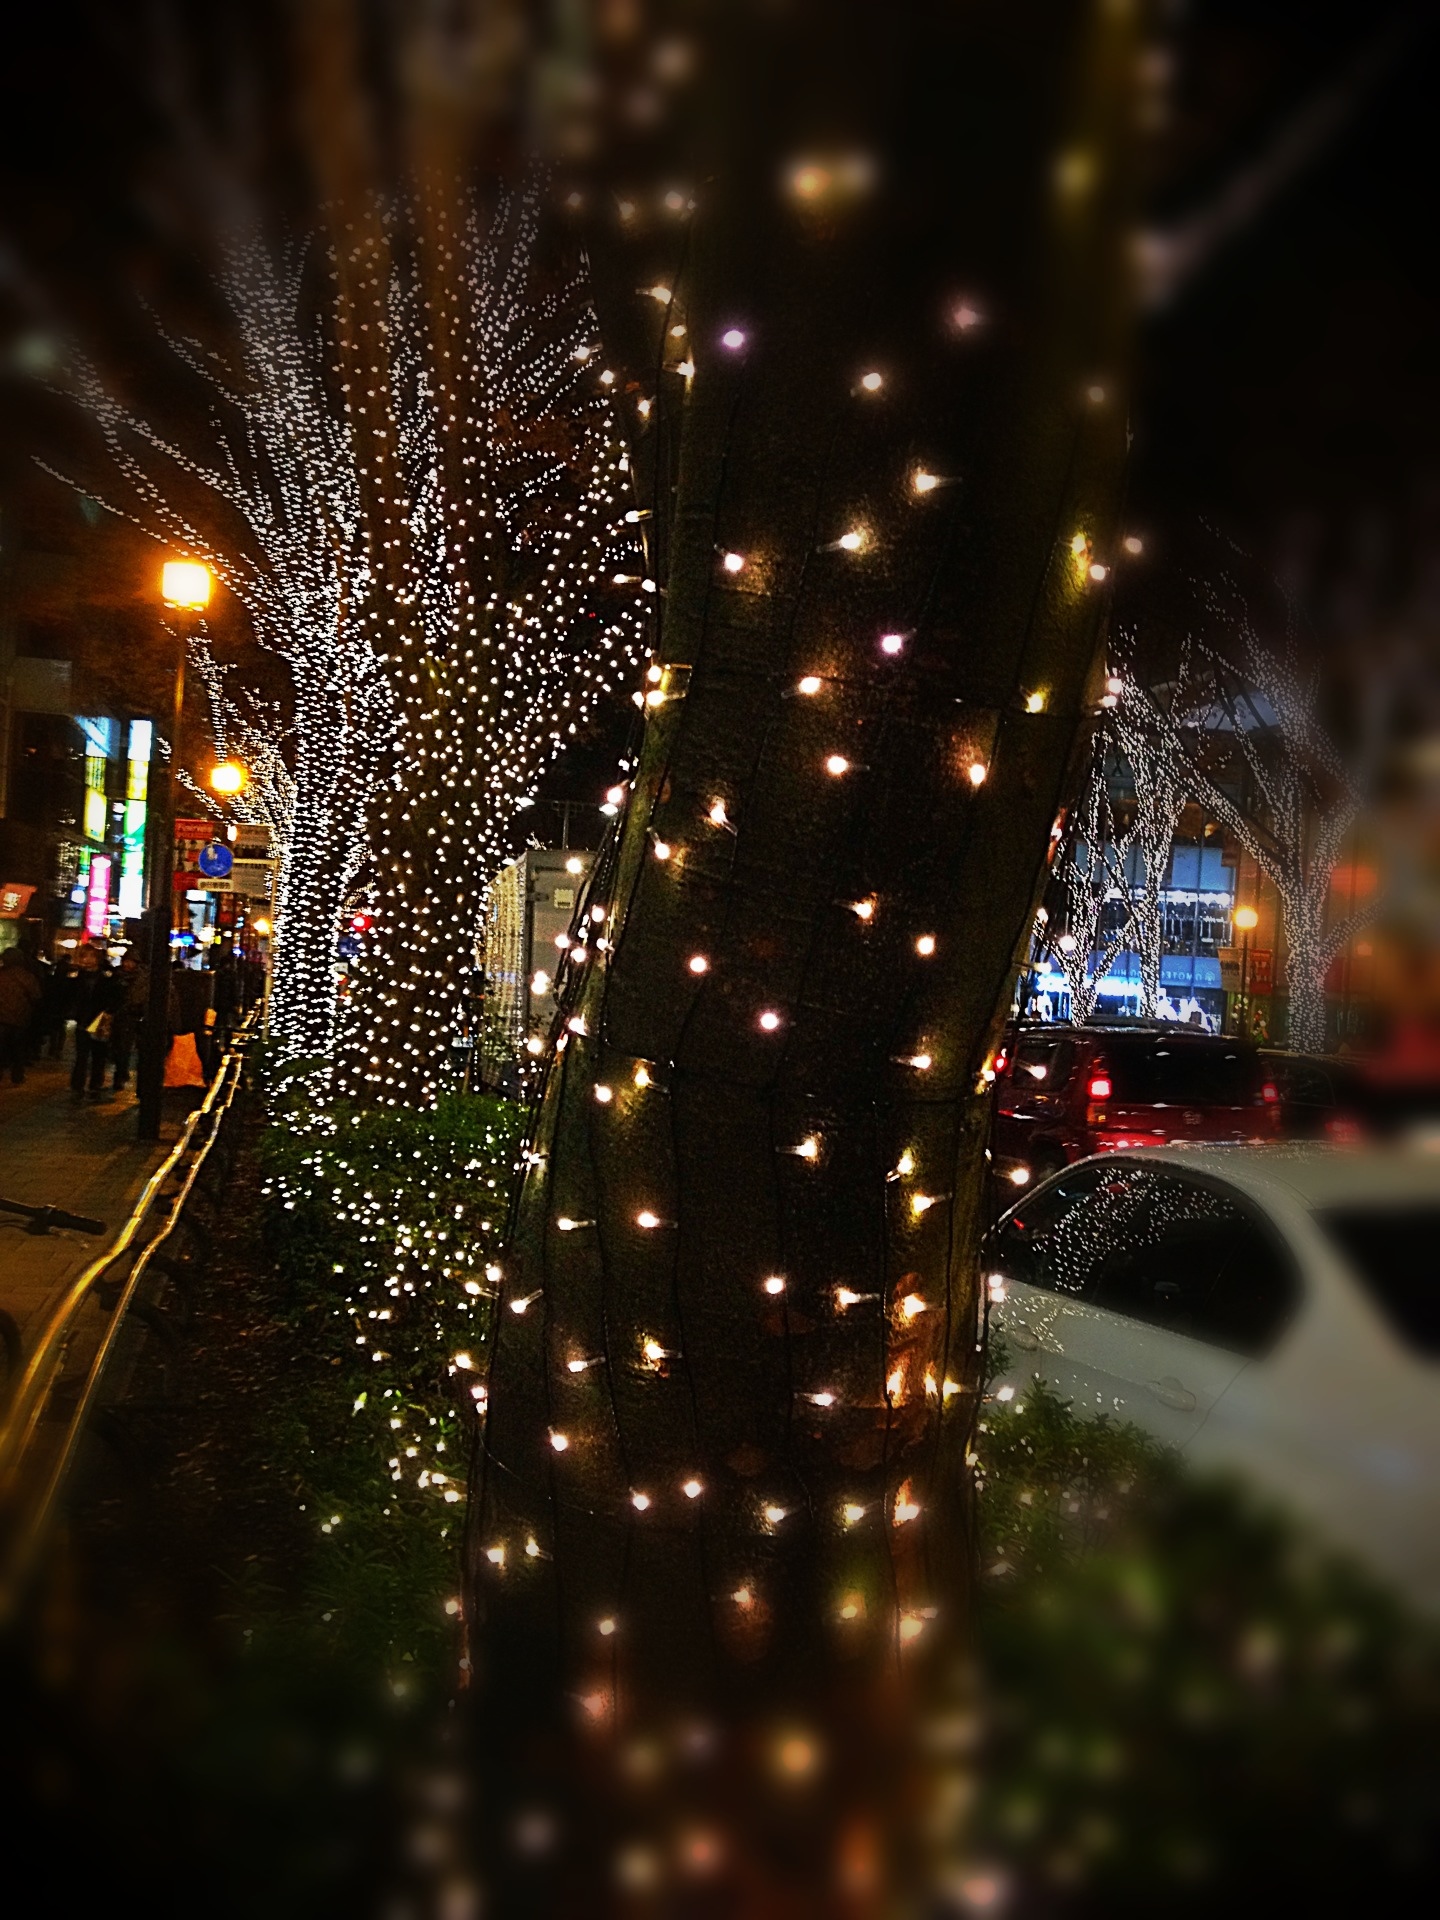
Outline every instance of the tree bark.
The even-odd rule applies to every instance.
[[[472,1654],[487,1702],[485,1742],[502,1774],[555,1701],[581,1696],[580,1720],[630,1730],[684,1713],[857,1725],[856,1701],[881,1697],[914,1653],[964,1640],[971,1552],[965,1458],[976,1399],[976,1251],[985,1222],[989,1071],[1043,881],[1051,828],[1093,713],[1106,588],[1088,569],[1113,562],[1124,459],[1130,27],[1122,11],[934,7],[883,36],[839,10],[815,45],[771,39],[715,48],[699,124],[719,134],[683,263],[669,269],[696,374],[660,376],[660,434],[678,422],[678,484],[655,481],[665,558],[660,678],[624,819],[596,862],[585,907],[609,948],[570,972],[500,1289],[487,1425],[474,1462],[469,1548]],[[872,154],[875,182],[797,195],[783,184],[796,162]],[[654,282],[652,234],[596,269],[601,289]],[[654,333],[620,376],[654,391]],[[601,309],[608,341],[635,325]],[[953,319],[967,293],[984,324]]]

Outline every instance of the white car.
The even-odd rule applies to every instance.
[[[1106,1413],[1136,1425],[1204,1466],[1237,1469],[1430,1612],[1440,1605],[1440,1152],[1268,1145],[1168,1147],[1094,1157],[1058,1172],[1003,1216],[986,1246],[991,1327],[1004,1335],[1005,1368],[994,1385],[1018,1391],[1039,1374],[1081,1413]]]

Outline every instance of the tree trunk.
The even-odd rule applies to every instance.
[[[1280,893],[1287,946],[1286,979],[1288,998],[1287,1042],[1292,1050],[1303,1053],[1322,1053],[1326,1046],[1326,1015],[1325,982],[1333,956],[1325,938],[1325,915],[1330,876],[1327,870],[1319,896],[1313,887]]]
[[[862,1701],[894,1680],[901,1658],[963,1631],[970,1560],[965,1458],[976,1398],[976,1249],[984,1225],[989,1069],[1042,884],[1050,832],[1093,708],[1105,592],[1088,567],[1112,562],[1125,446],[1123,228],[1130,29],[1115,9],[1079,38],[1067,9],[959,10],[934,5],[887,37],[835,17],[815,44],[720,49],[707,108],[723,137],[675,285],[696,374],[662,376],[661,414],[682,409],[674,504],[659,477],[654,504],[667,527],[661,675],[625,817],[596,862],[587,902],[609,949],[571,973],[504,1272],[469,1534],[472,1649],[488,1705],[484,1740],[508,1792],[524,1791],[515,1745],[567,1694],[595,1724],[634,1730],[683,1713],[848,1726],[857,1762]],[[882,155],[873,187],[776,190],[816,123],[844,130],[837,152]],[[652,283],[642,243],[607,275],[630,288]],[[951,318],[970,287],[984,326]],[[620,370],[652,390],[651,363]],[[917,468],[946,483],[917,491]]]

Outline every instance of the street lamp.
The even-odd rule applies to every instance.
[[[1235,909],[1233,916],[1233,925],[1243,931],[1240,1000],[1240,1021],[1242,1036],[1249,1030],[1248,1006],[1248,962],[1250,934],[1258,925],[1259,914],[1253,907],[1243,906]]]
[[[243,792],[248,784],[248,771],[242,762],[228,760],[215,765],[209,776],[209,784],[216,794],[223,797],[232,797]]]
[[[153,764],[150,784],[152,839],[149,975],[145,1019],[137,1067],[137,1134],[141,1140],[156,1140],[160,1137],[164,1068],[169,1039],[170,937],[173,921],[173,871],[176,812],[176,776],[181,754],[188,620],[181,629],[175,667],[170,753],[163,790],[158,779],[158,758]],[[179,559],[163,562],[160,582],[162,602],[177,615],[198,616],[209,604],[213,583],[211,571],[202,561]]]

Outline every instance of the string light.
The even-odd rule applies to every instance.
[[[936,936],[927,933],[917,936],[915,942],[916,952],[923,957],[932,957],[936,950]]]
[[[894,656],[902,653],[905,643],[905,637],[898,633],[889,633],[881,636],[880,645],[882,650],[886,655]]]
[[[875,907],[873,896],[862,900],[851,903],[850,910],[863,922],[868,922],[873,918]]]
[[[699,1498],[704,1491],[703,1484],[698,1478],[691,1477],[682,1483],[682,1491],[686,1498],[692,1500]]]
[[[596,1083],[593,1089],[593,1094],[596,1101],[601,1104],[610,1104],[613,1099],[613,1089],[606,1083]]]
[[[860,385],[867,393],[875,393],[881,390],[884,384],[883,377],[878,371],[869,371],[861,377]]]
[[[940,477],[924,469],[918,469],[913,473],[911,482],[913,490],[920,495],[924,495],[938,488],[941,484]]]
[[[797,1156],[808,1161],[813,1161],[818,1158],[820,1149],[818,1138],[811,1134],[801,1141],[793,1150]]]
[[[767,1009],[761,1012],[758,1018],[758,1024],[763,1031],[770,1032],[776,1031],[781,1026],[781,1016],[777,1011]]]
[[[657,1229],[662,1223],[661,1218],[649,1209],[642,1209],[635,1217],[637,1225],[647,1231]]]
[[[725,571],[733,575],[740,573],[746,565],[745,557],[738,553],[732,551],[725,553],[722,559],[722,565]]]
[[[647,1068],[643,1062],[636,1066],[632,1077],[634,1086],[640,1089],[648,1088],[652,1083],[651,1077]]]
[[[766,1294],[772,1296],[778,1296],[784,1293],[786,1286],[785,1278],[778,1276],[770,1276],[763,1281],[763,1289]]]
[[[710,963],[707,957],[701,954],[695,954],[690,957],[687,963],[689,971],[696,975],[702,975],[708,971]]]
[[[972,786],[978,787],[984,783],[987,777],[988,769],[983,763],[977,761],[971,763],[968,769],[968,777]]]
[[[651,1504],[651,1500],[647,1493],[635,1491],[631,1495],[631,1504],[637,1511],[642,1513],[648,1510]]]
[[[828,756],[825,762],[825,770],[834,777],[841,777],[850,770],[850,763],[846,757],[837,753]]]
[[[867,537],[864,529],[856,528],[849,530],[841,535],[837,543],[840,548],[847,552],[858,552],[865,546]]]
[[[796,691],[803,695],[811,696],[819,693],[823,685],[822,679],[814,674],[804,676],[798,681]]]
[[[202,559],[247,614],[255,639],[285,662],[293,695],[289,720],[258,706],[245,722],[270,750],[246,754],[257,808],[279,862],[270,1025],[280,1053],[333,1059],[335,1091],[376,1105],[430,1105],[438,1095],[473,960],[486,883],[506,855],[509,828],[545,768],[641,654],[645,628],[638,605],[606,584],[639,555],[627,526],[628,457],[602,385],[589,374],[595,321],[578,279],[543,292],[536,267],[540,192],[525,189],[486,223],[472,204],[455,208],[444,242],[462,324],[450,351],[437,351],[399,208],[378,215],[351,263],[353,343],[335,365],[314,312],[312,254],[240,242],[224,254],[218,289],[234,318],[235,372],[179,343],[188,371],[216,387],[211,456],[196,460],[125,411],[83,365],[75,383],[150,531]],[[337,942],[362,872],[369,923],[338,1001]],[[244,538],[210,540],[192,518],[191,501],[207,497]]]
[[[721,336],[722,344],[732,352],[743,348],[746,343],[746,336],[743,331],[737,328],[730,328]]]
[[[570,1443],[568,1437],[565,1433],[552,1429],[549,1433],[549,1439],[552,1449],[558,1453],[568,1450]]]

